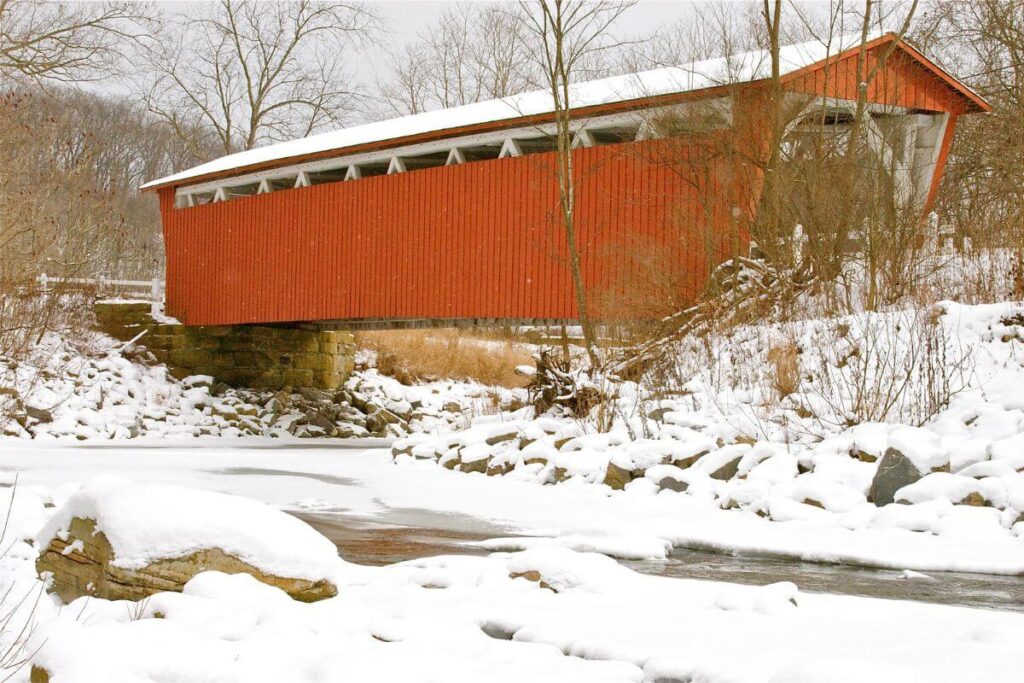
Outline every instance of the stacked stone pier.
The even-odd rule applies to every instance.
[[[251,325],[191,326],[154,320],[147,302],[99,301],[94,306],[97,323],[100,330],[124,342],[138,338],[135,343],[146,348],[176,376],[208,375],[230,386],[275,389],[303,387],[333,389],[342,385],[353,370],[355,347],[352,333],[345,331],[308,328],[297,325]]]

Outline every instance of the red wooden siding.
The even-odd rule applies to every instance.
[[[553,152],[287,190],[184,209],[174,209],[171,189],[160,190],[167,254],[167,312],[188,324],[203,324],[346,319],[574,319],[576,312],[566,257],[566,241],[559,217]],[[732,198],[718,187],[695,187],[655,152],[666,144],[647,141],[576,150],[578,232],[588,290],[596,296],[623,283],[634,263],[626,249],[645,248],[665,254],[686,265],[688,290],[695,291],[702,284],[705,265],[695,247],[706,231],[729,221]],[[715,242],[714,260],[721,260],[729,244]],[[685,149],[677,144],[672,153],[686,158]]]
[[[868,87],[868,100],[875,103],[939,112],[966,113],[971,103],[946,80],[925,68],[910,53],[895,48],[889,55]],[[830,96],[850,100],[856,100],[858,87],[857,69],[858,50],[851,50],[825,67],[797,73],[786,79],[786,90],[815,94],[828,92]],[[884,43],[867,50],[864,70],[865,78],[890,49],[890,44]]]

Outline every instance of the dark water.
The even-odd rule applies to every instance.
[[[781,581],[792,581],[804,592],[835,593],[880,598],[897,599],[1024,612],[1024,577],[948,572],[925,572],[927,578],[907,578],[899,571],[804,562],[775,558],[747,557],[676,548],[667,561],[622,562],[635,570],[647,574],[678,578],[704,579],[756,585],[763,585]]]
[[[620,561],[640,573],[675,578],[700,579],[755,585],[792,581],[804,592],[832,593],[1024,612],[1024,577],[945,572],[929,572],[926,578],[907,578],[899,571],[803,562],[777,558],[748,557],[697,550],[677,549],[665,561]],[[510,535],[508,530],[479,520],[424,510],[389,510],[379,522],[356,519],[337,513],[293,513],[316,528],[336,544],[341,557],[352,562],[376,566],[441,554],[461,554],[484,555],[489,552],[466,543]]]
[[[498,527],[490,528],[484,524],[445,525],[441,528],[427,526],[411,525],[409,521],[401,522],[404,517],[401,513],[389,516],[389,522],[371,522],[331,513],[291,512],[297,517],[305,521],[336,544],[341,558],[354,563],[377,566],[437,555],[454,554],[486,555],[489,551],[474,547],[466,543],[504,535]],[[430,519],[439,514],[426,511],[408,511],[408,517],[439,522],[452,520]]]

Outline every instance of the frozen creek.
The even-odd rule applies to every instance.
[[[10,441],[0,444],[0,471],[18,473],[19,485],[69,486],[104,473],[140,480],[178,483],[245,495],[275,504],[306,520],[336,544],[343,559],[362,564],[381,565],[443,554],[486,554],[489,550],[474,544],[497,537],[556,536],[572,529],[539,526],[535,518],[556,515],[564,501],[538,511],[533,500],[522,503],[536,513],[521,521],[510,515],[497,497],[490,505],[469,505],[464,497],[480,498],[477,487],[506,487],[514,483],[432,469],[413,470],[391,466],[387,450],[375,441],[312,443],[254,441],[194,440],[183,442],[156,441],[125,445],[60,446]],[[631,569],[653,575],[760,585],[792,580],[802,591],[843,594],[1018,611],[1024,611],[1024,577],[927,570],[924,575],[895,569],[800,561],[772,554],[747,551],[717,552],[677,547],[664,559],[619,560]],[[525,489],[539,499],[563,496],[564,490],[529,485]],[[601,520],[594,519],[591,531],[596,533]]]
[[[700,579],[761,586],[788,580],[798,585],[801,591],[852,595],[1024,612],[1024,577],[951,572],[914,573],[865,567],[796,561],[788,558],[756,557],[681,548],[676,548],[666,560],[624,560],[623,564],[640,573],[673,578]],[[397,510],[384,516],[385,522],[354,519],[343,515],[319,513],[296,513],[299,517],[336,543],[342,558],[358,564],[381,565],[443,554],[484,554],[489,551],[471,544],[489,538],[488,525],[477,520],[454,516],[437,516],[421,510]]]

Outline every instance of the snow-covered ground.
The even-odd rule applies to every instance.
[[[706,350],[680,350],[680,385],[653,388],[671,397],[648,398],[653,389],[624,385],[614,410],[619,417],[603,431],[594,422],[521,413],[478,417],[471,428],[452,433],[420,433],[395,442],[393,450],[398,465],[416,468],[435,462],[442,467],[572,490],[564,495],[581,514],[578,534],[589,524],[653,553],[656,544],[642,545],[641,536],[655,537],[676,545],[785,554],[809,559],[869,565],[1019,574],[1024,572],[1024,372],[1024,308],[1019,304],[964,306],[946,302],[938,308],[809,320],[788,325],[741,328],[724,339],[709,339]],[[888,502],[871,491],[885,459],[899,457],[915,474],[895,484]],[[791,354],[790,385],[784,395],[777,389],[785,370],[772,356],[780,350]],[[611,494],[608,485],[625,490]]]
[[[853,681],[1018,681],[1024,614],[811,593],[787,583],[758,587],[638,575],[614,560],[657,560],[682,547],[889,568],[923,582],[918,573],[950,570],[1024,576],[1024,305],[963,306],[947,303],[934,313],[924,309],[742,328],[695,349],[681,345],[676,374],[657,387],[622,384],[609,422],[496,410],[485,388],[449,382],[407,387],[368,369],[335,396],[275,395],[213,387],[208,380],[175,381],[161,368],[125,358],[109,339],[96,338],[83,347],[53,338],[40,364],[0,365],[19,419],[0,440],[0,505],[4,530],[0,574],[0,679],[16,660],[7,647],[31,623],[23,651],[61,683],[80,681],[174,681],[497,680],[815,683]],[[40,542],[65,527],[70,515],[92,513],[126,529],[104,529],[130,563],[193,547],[198,536],[232,549],[256,567],[286,567],[295,557],[318,557],[315,576],[331,576],[339,595],[308,606],[246,576],[201,574],[180,593],[161,594],[134,605],[85,597],[62,609],[42,590],[34,565]],[[262,531],[277,513],[254,501],[289,510],[388,522],[420,518],[439,528],[481,530],[495,538],[476,544],[491,555],[431,557],[376,569],[334,558],[329,542],[289,517],[287,544]],[[108,478],[236,494],[251,499],[226,516],[202,493],[181,494],[193,507],[178,514],[169,488],[105,495]],[[919,477],[892,492],[895,503],[875,504],[868,495],[883,460],[896,451]],[[353,420],[405,438],[312,439]],[[910,389],[892,391],[894,376]]]
[[[311,605],[294,602],[283,593],[241,575],[201,574],[180,594],[160,593],[137,606],[85,597],[60,610],[44,595],[36,604],[35,549],[18,541],[0,563],[0,584],[34,604],[33,661],[54,673],[56,683],[108,681],[668,681],[814,683],[872,680],[904,683],[979,680],[993,683],[1019,681],[1019,645],[1024,635],[1024,614],[804,593],[791,583],[759,587],[641,576],[602,555],[573,551],[571,546],[659,554],[672,534],[695,533],[764,549],[787,545],[823,554],[859,538],[862,550],[886,554],[895,566],[919,567],[958,561],[913,533],[896,529],[876,539],[854,533],[830,546],[829,529],[804,522],[773,523],[741,510],[712,510],[684,495],[615,494],[596,486],[541,487],[527,481],[452,472],[433,466],[395,467],[386,448],[336,442],[312,449],[297,440],[266,449],[263,442],[193,440],[188,447],[89,444],[73,446],[9,440],[0,444],[0,470],[19,480],[6,540],[35,537],[55,510],[43,504],[63,505],[82,481],[111,473],[139,482],[169,483],[242,494],[284,507],[345,510],[350,515],[382,518],[397,508],[472,515],[521,531],[562,535],[562,543],[482,557],[435,557],[376,569],[338,561],[333,573],[340,595]],[[963,545],[962,554],[1024,563],[1011,549]],[[112,502],[109,518],[145,501]],[[218,526],[220,536],[245,523],[237,518]],[[195,529],[195,513],[181,525]]]

